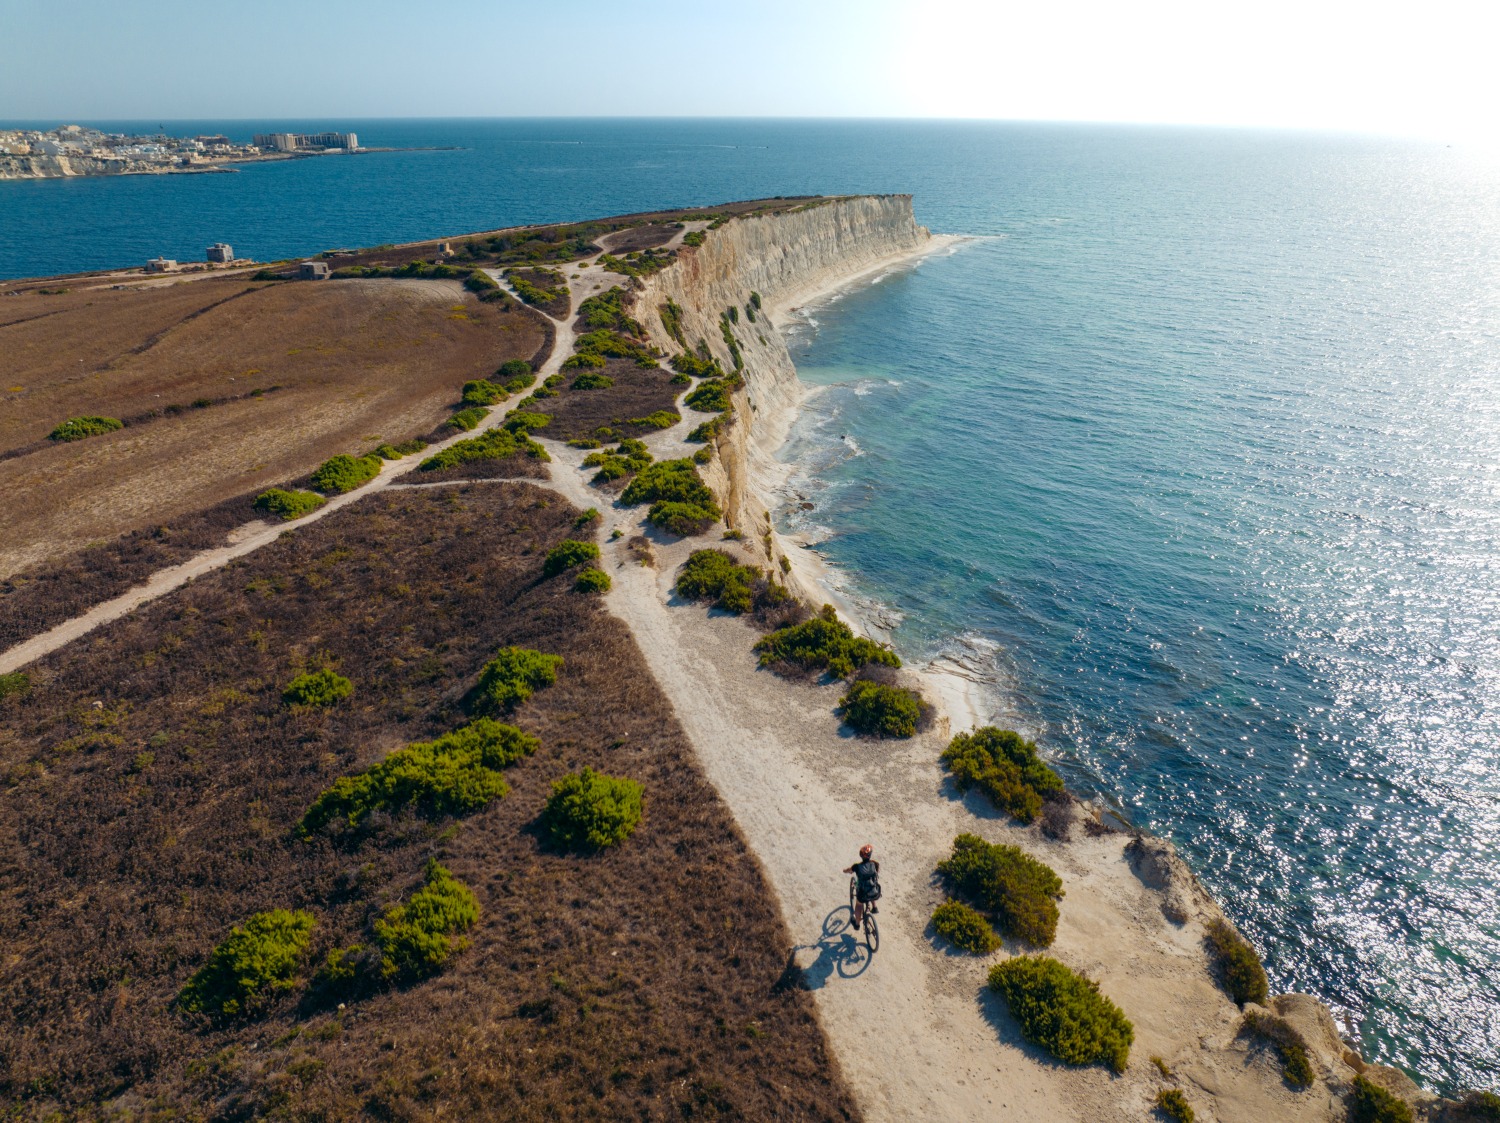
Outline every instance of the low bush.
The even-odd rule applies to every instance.
[[[564,370],[581,369],[585,370],[590,369],[598,370],[607,367],[608,359],[603,355],[592,352],[579,352],[569,357],[562,365]]]
[[[339,454],[325,461],[312,475],[312,484],[315,489],[326,494],[344,494],[364,485],[380,473],[382,458],[374,454],[356,458],[346,454]]]
[[[535,690],[555,684],[558,670],[565,664],[562,657],[520,647],[505,647],[496,652],[496,656],[485,665],[479,677],[478,690],[482,701],[491,709],[498,712],[507,711],[529,698]]]
[[[738,343],[731,326],[731,321],[738,323],[737,309],[732,306],[726,312],[721,314],[720,319],[721,334],[724,342],[730,353],[734,371],[738,372],[743,369],[743,359]]]
[[[681,537],[689,537],[703,534],[721,517],[717,506],[673,501],[660,501],[652,505],[648,512],[647,519],[652,525],[665,532]]]
[[[1194,1123],[1195,1116],[1192,1108],[1181,1091],[1177,1089],[1162,1089],[1158,1094],[1155,1105],[1162,1115],[1176,1123]]]
[[[503,459],[521,452],[532,458],[545,462],[551,459],[546,450],[521,433],[514,433],[504,428],[494,427],[475,437],[459,441],[422,461],[418,467],[419,472],[444,469],[474,461]]]
[[[1058,917],[1057,899],[1063,896],[1062,884],[1054,870],[1024,854],[1018,847],[989,843],[975,835],[966,833],[955,838],[951,856],[938,864],[937,871],[951,888],[990,915],[1000,930],[1038,948],[1050,946],[1054,939]]]
[[[661,430],[670,428],[681,421],[681,415],[674,410],[663,409],[654,411],[648,415],[641,417],[629,418],[628,423],[636,425],[642,425]]]
[[[68,419],[54,428],[49,434],[49,440],[65,442],[74,441],[118,430],[124,428],[124,423],[118,419],[101,416],[81,416]]]
[[[464,279],[464,287],[473,292],[482,294],[488,291],[497,290],[501,287],[495,280],[482,270],[476,269]]]
[[[486,379],[477,379],[463,383],[462,400],[466,406],[490,406],[504,399],[508,395],[502,387]]]
[[[602,849],[620,843],[636,829],[643,814],[643,788],[638,782],[625,778],[608,776],[585,767],[582,772],[568,775],[555,782],[543,813],[543,822],[555,846],[586,851]]]
[[[683,400],[685,405],[698,412],[718,413],[728,410],[732,405],[724,382],[718,379],[711,379],[701,383],[686,395]]]
[[[625,291],[617,285],[606,292],[597,294],[581,302],[578,311],[588,329],[607,329],[616,330],[638,337],[645,335],[642,326],[624,311]]]
[[[421,438],[415,438],[397,443],[383,443],[376,448],[373,454],[385,460],[397,460],[414,453],[422,451],[426,446],[426,441]]]
[[[1242,1005],[1248,1002],[1265,1004],[1269,993],[1268,979],[1259,958],[1252,945],[1222,918],[1215,918],[1206,925],[1205,942],[1209,950],[1215,975],[1220,985],[1235,1003]]]
[[[861,734],[883,738],[908,738],[914,736],[923,717],[922,699],[917,692],[897,686],[866,680],[858,680],[851,684],[836,710],[844,722]]]
[[[597,560],[600,555],[599,547],[593,543],[568,539],[563,541],[549,551],[544,561],[543,570],[544,577],[552,577],[586,562]]]
[[[1048,956],[1018,956],[992,968],[987,981],[991,989],[1002,995],[1025,1037],[1057,1059],[1074,1066],[1105,1062],[1116,1074],[1125,1071],[1133,1038],[1133,1026],[1114,1003],[1099,993],[1097,984]]]
[[[682,308],[669,299],[666,303],[660,305],[658,309],[663,326],[668,335],[681,346],[687,346],[681,324]]]
[[[572,525],[575,530],[582,529],[599,521],[601,517],[597,508],[591,507],[583,511],[575,519]]]
[[[1410,1107],[1402,1100],[1361,1075],[1356,1075],[1348,1102],[1349,1108],[1349,1123],[1414,1123],[1414,1117]]]
[[[1310,1087],[1315,1077],[1306,1040],[1288,1021],[1273,1014],[1252,1010],[1245,1014],[1241,1030],[1272,1045],[1277,1051],[1283,1066],[1283,1075],[1287,1083],[1295,1089],[1300,1090]]]
[[[611,578],[603,570],[593,567],[587,567],[580,571],[575,581],[574,590],[582,593],[601,594],[609,591],[612,586]]]
[[[228,1018],[252,1012],[270,993],[291,989],[297,983],[297,973],[317,922],[311,912],[277,909],[256,914],[236,928],[210,954],[206,963],[194,974],[178,995],[177,1004],[184,1011]]]
[[[434,859],[427,864],[425,884],[403,904],[392,907],[374,924],[375,942],[382,954],[381,973],[385,979],[398,983],[408,983],[429,977],[439,972],[452,955],[468,946],[468,940],[462,936],[478,919],[480,911],[475,895]]]
[[[748,612],[753,608],[755,585],[763,576],[759,567],[738,564],[732,555],[721,549],[701,549],[693,552],[679,570],[674,591],[690,600],[712,602],[715,607],[737,614]]]
[[[710,445],[696,451],[691,458],[693,463],[700,466],[705,465],[711,462],[713,455],[713,449]]]
[[[642,468],[621,495],[621,502],[629,506],[645,502],[669,501],[694,505],[713,512],[712,518],[718,518],[720,513],[711,491],[698,474],[695,466],[687,458],[657,462]]]
[[[659,353],[648,345],[614,331],[605,329],[590,332],[579,337],[576,342],[576,354],[570,357],[564,365],[602,365],[602,360],[607,357],[633,359],[638,367],[651,370],[658,366]]]
[[[0,700],[11,698],[23,698],[29,695],[31,688],[30,679],[28,673],[16,671],[0,675]]]
[[[760,664],[786,674],[795,669],[805,673],[825,671],[837,678],[847,678],[870,663],[895,667],[902,666],[899,657],[887,647],[855,635],[847,624],[839,620],[832,605],[825,605],[818,615],[807,621],[778,630],[760,640],[754,647]]]
[[[497,369],[496,374],[497,378],[506,379],[523,377],[534,379],[535,375],[532,366],[528,361],[521,359],[513,359],[505,362]]]
[[[447,426],[465,431],[473,431],[488,415],[489,410],[476,406],[463,409],[453,414],[446,422]]]
[[[611,388],[614,384],[614,380],[609,376],[599,373],[589,371],[578,376],[571,385],[572,390],[595,390]]]
[[[1440,1117],[1443,1123],[1500,1123],[1500,1094],[1487,1091],[1471,1091],[1461,1100],[1448,1106],[1445,1113]]]
[[[724,373],[718,362],[708,353],[705,346],[703,355],[684,352],[679,354],[672,359],[670,364],[673,370],[683,375],[708,379],[722,378]]]
[[[702,231],[691,231],[683,236],[683,244],[687,246],[696,247],[702,246],[706,240],[706,234]]]
[[[733,417],[733,412],[728,410],[696,426],[688,435],[686,440],[695,443],[706,443],[715,439]]]
[[[353,694],[353,683],[327,667],[295,677],[285,688],[282,695],[283,701],[289,705],[315,706],[324,707],[333,705]]]
[[[272,488],[258,495],[254,504],[256,508],[289,521],[302,517],[322,506],[326,501],[324,497],[313,492],[307,491]]]
[[[506,430],[515,434],[528,433],[547,427],[552,420],[552,416],[544,413],[516,410],[506,416],[503,425]]]
[[[750,294],[750,302],[754,307],[758,311],[762,309],[762,299],[759,293],[753,290]]]
[[[982,955],[991,953],[1000,947],[1001,942],[990,923],[982,914],[962,902],[948,900],[937,908],[931,918],[933,926],[938,933],[963,950]]]
[[[616,450],[592,453],[584,459],[583,465],[599,469],[590,482],[597,485],[624,478],[639,471],[651,462],[651,456],[639,441],[622,441]]]
[[[303,834],[313,833],[336,821],[355,829],[376,811],[391,813],[410,807],[427,816],[459,815],[474,812],[509,793],[500,771],[538,749],[538,740],[516,728],[483,716],[460,728],[428,742],[413,742],[357,775],[342,777],[317,797],[300,822]]]
[[[1040,811],[1044,799],[1065,789],[1062,780],[1037,754],[1035,744],[1010,731],[985,727],[954,737],[941,759],[954,775],[961,790],[978,785],[998,808],[1008,812],[1023,823],[1031,823]]]

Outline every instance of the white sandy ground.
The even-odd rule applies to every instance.
[[[959,797],[936,759],[952,730],[974,724],[976,714],[959,676],[927,680],[943,712],[935,730],[906,742],[867,742],[845,736],[833,711],[840,688],[787,682],[756,668],[751,647],[757,635],[744,621],[678,601],[671,591],[676,569],[705,540],[662,540],[645,526],[641,509],[620,510],[587,483],[580,450],[544,440],[554,458],[552,482],[524,481],[557,490],[577,506],[602,509],[603,563],[615,581],[604,603],[630,627],[714,783],[765,871],[797,946],[792,959],[814,995],[830,1044],[863,1111],[871,1122],[920,1120],[1145,1120],[1162,1081],[1147,1057],[1159,1055],[1176,1071],[1201,1120],[1258,1122],[1343,1118],[1322,1085],[1299,1095],[1286,1090],[1269,1058],[1253,1059],[1233,1040],[1239,1012],[1210,984],[1201,947],[1203,919],[1217,911],[1192,885],[1185,926],[1163,918],[1163,893],[1142,883],[1126,861],[1122,834],[1055,844],[996,815],[979,796]],[[1050,953],[1095,978],[1136,1024],[1130,1069],[1124,1076],[1057,1065],[1020,1039],[1002,1004],[983,987],[987,967],[1020,947],[984,959],[956,954],[931,935],[926,921],[943,896],[932,874],[956,834],[967,831],[1021,846],[1056,868],[1066,887],[1057,939]],[[252,523],[231,535],[232,543],[155,575],[147,584],[0,655],[0,673],[18,668],[196,577],[273,541],[291,525]],[[872,957],[848,926],[847,878],[839,872],[869,840],[882,864],[881,944]],[[417,455],[386,465],[377,479],[292,525],[302,525],[394,484],[421,460]],[[616,281],[574,265],[566,270],[577,302]],[[681,455],[690,420],[647,439],[656,456]],[[639,565],[626,545],[637,532],[654,538],[655,564]],[[572,329],[559,322],[558,344],[541,373],[555,372],[571,349]],[[784,437],[791,417],[757,418],[756,425]],[[806,583],[818,581],[807,551],[792,550]],[[505,410],[495,409],[480,429],[499,423]]]

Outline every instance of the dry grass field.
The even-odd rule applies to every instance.
[[[791,950],[773,898],[624,625],[564,576],[541,579],[542,554],[569,533],[577,512],[553,494],[524,484],[491,483],[385,493],[313,524],[40,662],[29,697],[0,699],[0,1098],[8,1118],[511,1120],[853,1119],[858,1114],[832,1062],[807,993],[780,983]],[[311,958],[369,935],[372,918],[411,891],[434,856],[476,892],[482,913],[469,947],[433,979],[335,1005],[298,986],[253,1018],[217,1025],[174,1009],[173,998],[231,926],[266,908],[307,908],[318,917]],[[461,724],[481,665],[503,643],[564,656],[557,684],[539,691],[509,719],[541,739],[540,751],[506,771],[511,794],[462,820],[385,817],[362,837],[298,839],[293,828],[319,791],[395,747]],[[645,820],[623,845],[590,857],[541,846],[534,826],[553,780],[586,764],[645,784]],[[328,711],[292,711],[280,701],[284,683],[320,658],[354,681],[353,697]]]
[[[0,542],[0,577],[132,530],[163,524],[231,497],[304,474],[335,452],[363,452],[379,439],[400,439],[431,430],[457,400],[463,381],[489,375],[507,358],[531,358],[545,337],[534,313],[478,302],[455,281],[350,281],[264,285],[212,277],[151,287],[80,289],[51,297],[32,292],[0,302],[0,488],[7,497],[6,535]],[[76,415],[105,415],[131,422],[125,429],[69,444],[45,440],[54,425]],[[242,395],[278,387],[258,398]]]
[[[554,417],[544,435],[561,439],[591,437],[599,427],[613,428],[619,436],[637,436],[655,431],[651,425],[632,424],[629,419],[644,417],[656,411],[676,409],[675,398],[684,388],[670,384],[674,373],[666,368],[646,369],[638,367],[632,359],[610,359],[601,373],[613,379],[614,385],[606,389],[572,390],[571,384],[578,372],[567,371],[567,379],[556,398],[546,400],[541,407]]]

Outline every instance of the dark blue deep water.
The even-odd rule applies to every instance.
[[[773,194],[912,191],[921,222],[979,239],[815,308],[794,338],[799,370],[822,390],[786,449],[813,510],[782,516],[796,529],[816,531],[850,591],[902,619],[894,639],[909,657],[959,653],[991,681],[996,709],[1040,740],[1073,780],[1177,843],[1267,958],[1275,988],[1312,991],[1346,1009],[1370,1053],[1440,1086],[1500,1086],[1500,164],[1455,149],[1353,137],[1017,124],[846,122],[325,121],[376,145],[461,145],[463,150],[336,157],[248,168],[235,175],[0,183],[0,276],[34,275],[174,256],[195,260],[216,239],[261,259],[507,225]],[[296,122],[164,123],[169,131],[249,133]]]

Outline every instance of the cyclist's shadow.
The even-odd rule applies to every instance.
[[[835,975],[844,979],[856,978],[869,968],[872,956],[852,927],[852,914],[847,906],[839,906],[825,917],[820,935],[815,943],[798,945],[792,949],[792,962],[798,965],[802,988],[812,990],[824,987]],[[807,952],[815,952],[815,957],[810,964],[801,965]]]

